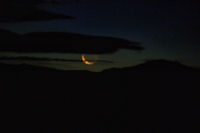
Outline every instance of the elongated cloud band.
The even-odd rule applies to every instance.
[[[7,61],[14,60],[21,61],[19,60],[24,61],[53,61],[68,62],[82,62],[82,60],[74,59],[65,59],[51,58],[42,58],[28,57],[0,57],[0,61]],[[113,61],[103,60],[98,60],[98,62],[103,63],[115,63]]]
[[[140,51],[144,49],[138,42],[131,42],[131,41],[119,38],[109,37],[99,36],[85,35],[72,33],[62,32],[37,32],[20,35],[16,34],[6,31],[1,30],[0,33],[1,37],[0,42],[2,44],[0,47],[0,52],[30,52],[34,53],[41,52],[47,53],[51,52],[56,53],[76,53],[97,54],[102,54],[111,53],[115,52],[120,49],[128,49],[133,50]]]

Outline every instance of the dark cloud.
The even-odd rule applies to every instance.
[[[5,5],[27,5],[25,6],[30,5],[28,6],[33,5],[35,6],[43,3],[50,3],[54,4],[55,2],[55,4],[58,3],[58,4],[61,3],[61,4],[64,3],[74,2],[72,1],[76,2],[80,0],[2,0],[0,3],[4,4]]]
[[[58,19],[71,19],[75,18],[67,15],[65,15],[59,14],[46,11],[39,9],[38,9],[36,5],[37,5],[42,1],[36,0],[37,1],[33,0],[29,1],[21,0],[14,0],[10,1],[11,0],[7,1],[0,2],[0,23],[16,22],[33,21],[40,21]]]
[[[45,11],[41,10],[29,10],[27,13],[27,10],[24,10],[24,13],[13,12],[13,14],[12,15],[4,14],[2,15],[0,12],[0,22],[3,23],[16,22],[33,21],[42,21],[58,19],[74,19],[74,17],[65,15],[58,14]]]
[[[1,45],[0,48],[0,52],[44,52],[67,53],[78,53],[97,54],[112,53],[122,48],[136,50],[141,50],[143,49],[138,42],[133,42],[123,39],[110,37],[98,36],[84,35],[71,33],[51,32],[43,32],[31,33],[23,35],[19,35],[5,30],[0,30],[0,34],[1,36],[0,41]],[[1,2],[0,7],[0,22],[6,22],[4,23],[13,22],[36,21],[48,20],[55,19],[73,19],[73,17],[68,16],[60,14],[53,13],[39,9],[36,6],[42,2],[48,2],[48,0],[32,0],[28,1],[22,0],[10,0]]]
[[[1,32],[0,30],[0,35],[3,35],[4,37],[0,39],[0,43],[2,44],[0,47],[0,52],[30,52],[34,53],[41,52],[45,52],[50,53],[48,52],[61,53],[75,53],[96,54],[102,54],[111,53],[115,52],[120,49],[126,49],[135,50],[139,51],[144,49],[143,48],[138,42],[131,42],[131,41],[119,38],[109,37],[99,36],[85,35],[72,33],[62,32],[35,32],[22,35],[14,34],[14,33],[3,30]],[[3,33],[5,32],[6,34]]]

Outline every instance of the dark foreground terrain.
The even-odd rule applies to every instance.
[[[89,133],[184,133],[189,133],[196,132],[198,126],[196,121],[199,121],[199,95],[198,90],[199,88],[200,70],[184,66],[176,62],[159,60],[157,61],[152,61],[133,67],[121,69],[114,69],[106,70],[100,73],[96,73],[87,71],[62,71],[46,68],[23,65],[16,66],[0,64],[1,88],[1,119],[2,123],[0,128],[2,133]]]

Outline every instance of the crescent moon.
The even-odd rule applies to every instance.
[[[86,59],[84,54],[80,56],[82,57],[81,58],[84,64],[89,65],[93,65],[95,62],[86,61],[88,60]]]

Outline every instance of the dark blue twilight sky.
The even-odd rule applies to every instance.
[[[1,27],[22,33],[33,31],[66,31],[89,34],[111,36],[129,39],[129,40],[140,41],[146,49],[143,52],[136,54],[129,51],[121,51],[121,57],[129,54],[137,60],[150,59],[160,59],[160,58],[176,60],[180,61],[185,64],[200,67],[200,40],[199,36],[200,28],[199,5],[197,0],[82,0],[80,3],[67,5],[46,5],[42,7],[48,10],[59,13],[75,16],[76,20],[61,20],[45,22],[26,23],[16,24],[0,24],[0,29]]]

